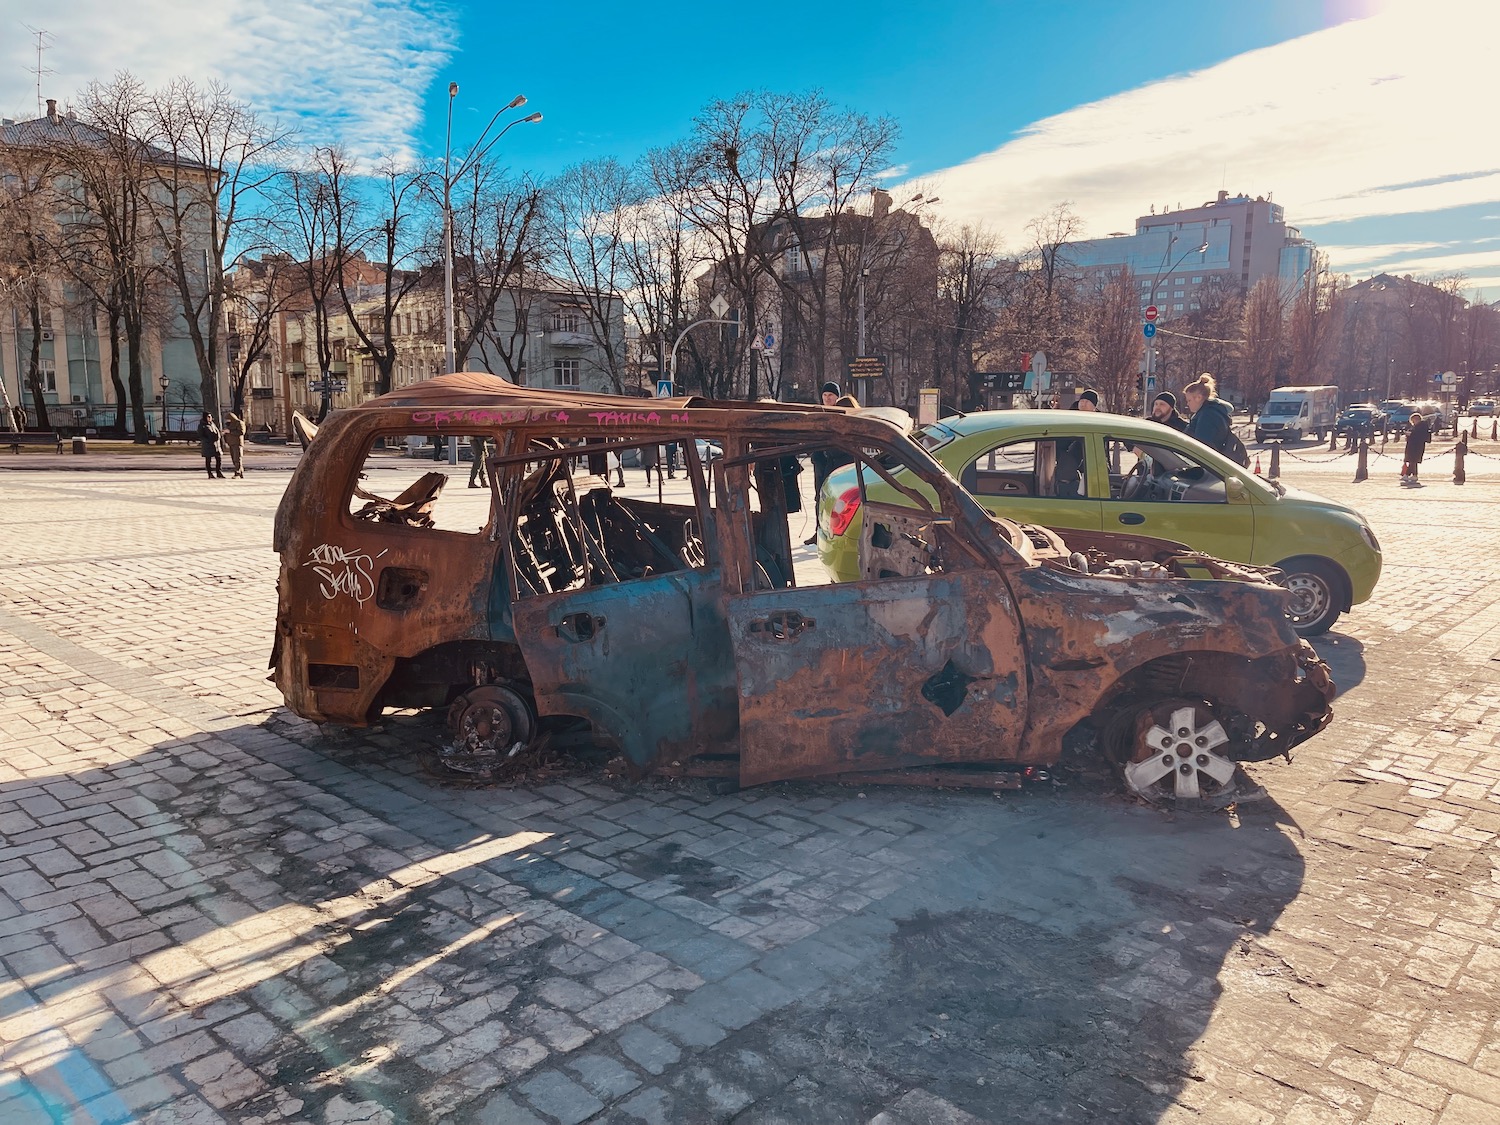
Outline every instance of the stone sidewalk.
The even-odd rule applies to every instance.
[[[269,522],[286,477],[270,471],[229,483],[154,473],[0,472],[0,1108],[0,1121],[229,1123],[532,1122],[1352,1122],[1456,1125],[1500,1120],[1500,878],[1494,859],[1500,816],[1499,462],[1473,457],[1462,489],[1430,463],[1424,491],[1401,490],[1384,460],[1354,486],[1351,461],[1311,449],[1283,460],[1283,478],[1361,507],[1387,552],[1381,587],[1318,645],[1342,687],[1334,724],[1287,763],[1252,767],[1272,798],[1227,814],[1173,815],[1133,805],[1105,786],[986,794],[782,784],[717,797],[701,783],[632,782],[579,771],[527,789],[458,789],[427,776],[421,757],[443,734],[426,716],[394,715],[380,729],[335,738],[287,715],[264,677],[275,599]]]

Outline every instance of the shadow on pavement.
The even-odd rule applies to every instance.
[[[1343,695],[1363,681],[1367,672],[1364,656],[1364,644],[1356,638],[1334,631],[1312,639],[1313,648],[1328,667],[1337,690],[1336,698]]]
[[[373,753],[267,739],[267,728],[242,728],[50,785],[119,802],[153,827],[110,842],[122,861],[95,874],[58,875],[58,904],[32,913],[33,953],[11,941],[0,1032],[17,1079],[0,1086],[0,1119],[122,1121],[220,1115],[263,1122],[506,1120],[515,1087],[543,1068],[598,1054],[665,1101],[602,1097],[590,1120],[634,1121],[626,1106],[670,1105],[661,1120],[863,1122],[917,1091],[993,1122],[1151,1122],[1201,1077],[1191,1050],[1214,1013],[1224,973],[1256,973],[1257,945],[1301,887],[1304,866],[1279,805],[1265,800],[1232,814],[1164,813],[1096,792],[984,794],[786,784],[715,797],[703,783],[620,783],[593,773],[523,790],[454,791],[378,762]],[[648,1074],[628,1059],[613,1031],[754,964],[742,1020],[693,1046],[694,1023],[671,1024],[680,1043]],[[755,945],[691,920],[695,913],[752,924],[819,918],[788,940]],[[643,889],[665,881],[683,906],[670,913]],[[616,996],[655,998],[628,1020],[613,1010]],[[619,849],[598,848],[604,815],[623,833]],[[563,791],[589,808],[573,817],[562,809]]]

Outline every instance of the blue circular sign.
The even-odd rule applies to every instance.
[[[775,338],[773,334],[767,333],[764,339],[764,344],[765,348],[770,349],[774,347],[775,343]]]
[[[1150,339],[1156,334],[1157,328],[1154,323],[1147,323],[1143,325],[1143,331],[1145,338]]]

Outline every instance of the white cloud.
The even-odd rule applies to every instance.
[[[1151,205],[1196,206],[1220,189],[1274,195],[1295,226],[1433,211],[1500,200],[1500,131],[1488,125],[1485,107],[1492,102],[1493,49],[1500,36],[1500,5],[1490,0],[1399,1],[1378,14],[1233,58],[1213,67],[1169,78],[1038,122],[1001,148],[935,175],[947,215],[964,222],[983,221],[1016,245],[1027,221],[1068,200],[1093,234],[1133,228],[1133,220]]]
[[[0,16],[0,104],[8,117],[36,115],[35,42],[25,25],[47,29],[51,43],[43,56],[43,95],[64,102],[92,79],[107,80],[120,68],[128,69],[151,88],[182,75],[201,82],[217,78],[266,115],[303,126],[309,141],[341,140],[356,157],[412,159],[412,139],[422,119],[422,96],[455,47],[458,32],[453,15],[436,0],[66,0],[45,11]]]

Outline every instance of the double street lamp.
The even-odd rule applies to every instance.
[[[1150,392],[1154,371],[1155,340],[1154,333],[1146,339],[1146,355],[1141,387],[1141,406],[1143,417],[1151,417],[1151,404],[1154,397]],[[1207,251],[1209,244],[1205,241],[1196,247],[1185,251],[1169,268],[1158,268],[1149,291],[1147,306],[1155,305],[1155,294],[1164,274],[1170,277],[1187,257],[1195,253],[1201,254]],[[1170,236],[1162,259],[1163,267],[1170,256],[1173,244],[1178,240],[1178,234],[1174,232]]]
[[[540,122],[543,116],[539,111],[511,121],[486,143],[486,138],[503,113],[526,104],[527,98],[520,94],[494,114],[464,160],[456,171],[451,169],[451,143],[453,104],[459,89],[457,82],[449,82],[443,182],[444,306],[445,334],[444,370],[450,373],[454,370],[455,352],[455,318],[454,314],[451,188],[453,183],[475,167],[512,126],[517,124]]]

